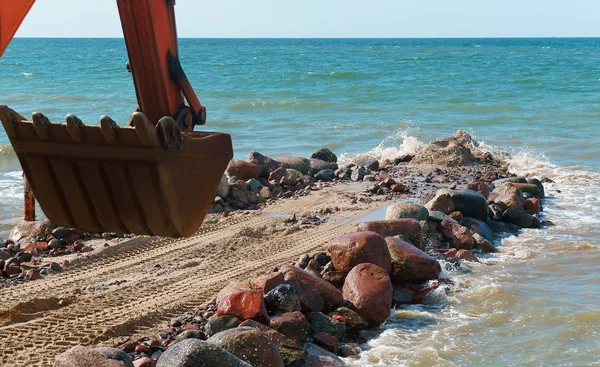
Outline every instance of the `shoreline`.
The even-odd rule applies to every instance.
[[[303,235],[319,231],[321,238],[325,233],[325,242],[308,245],[314,250],[325,250],[324,245],[343,232],[356,232],[355,223],[360,222],[367,215],[398,199],[424,202],[433,197],[435,190],[459,185],[463,186],[484,173],[476,173],[479,167],[437,168],[423,164],[419,166],[399,162],[388,170],[379,171],[379,180],[365,182],[366,188],[359,185],[337,184],[316,186],[317,190],[306,191],[306,187],[294,190],[290,198],[273,201],[257,212],[247,211],[238,211],[231,215],[225,214],[213,215],[208,218],[206,230],[210,237],[211,228],[234,226],[238,225],[239,232],[229,233],[224,236],[213,236],[214,240],[210,245],[228,245],[234,242],[229,251],[242,251],[252,246],[254,242],[263,242],[265,237],[273,237],[265,241],[273,243],[291,236],[294,240],[284,245],[288,261],[294,258],[290,254],[296,251],[293,241],[302,241]],[[129,246],[135,252],[136,242],[153,242],[152,238],[138,238],[122,240],[98,252],[92,252],[81,260],[72,262],[73,271],[87,266],[94,261],[94,257],[101,258],[112,253],[118,255],[120,246],[125,249]],[[72,298],[66,298],[66,304],[59,307],[68,307],[80,298],[109,295],[112,291],[131,280],[102,289],[89,291]],[[110,331],[98,340],[117,344],[118,334],[143,323],[138,320],[132,324],[128,322],[114,330]],[[392,190],[394,177],[400,177],[397,181],[404,186],[404,193],[396,193]],[[293,201],[307,200],[307,210],[298,210]],[[192,269],[202,264],[195,264],[191,261],[183,265],[183,269]],[[18,324],[18,316],[13,322],[4,320],[4,325]],[[240,199],[239,195],[226,205],[230,205]],[[501,172],[506,168],[497,164],[496,169]],[[157,252],[157,247],[145,243],[152,250]],[[282,176],[280,182],[287,180],[289,176]],[[217,286],[211,290],[215,293],[221,288]],[[338,200],[332,200],[331,195],[336,194]],[[150,340],[144,340],[144,345],[151,344]],[[194,242],[189,240],[180,240],[185,243]],[[143,282],[143,278],[132,277]],[[252,225],[244,226],[248,221]],[[282,185],[290,185],[286,181]],[[67,267],[65,272],[72,270]],[[171,240],[161,240],[167,243]],[[233,182],[231,187],[236,188]],[[284,197],[289,194],[282,193]]]

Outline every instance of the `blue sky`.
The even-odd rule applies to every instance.
[[[423,37],[600,37],[600,0],[373,0],[369,1],[349,0],[225,0],[177,0],[176,10],[179,36],[185,37]],[[115,0],[38,0],[16,35],[23,37],[118,37],[122,36]]]

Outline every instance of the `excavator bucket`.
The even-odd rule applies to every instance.
[[[141,112],[133,113],[128,127],[118,127],[109,117],[103,116],[99,126],[86,126],[75,115],[68,115],[65,124],[50,123],[46,117],[36,112],[29,121],[6,106],[0,104],[0,118],[41,208],[50,220],[57,225],[97,231],[167,236],[171,237],[190,236],[198,229],[210,207],[224,170],[233,156],[231,137],[226,134],[206,132],[181,132],[173,117],[164,117],[154,124]]]

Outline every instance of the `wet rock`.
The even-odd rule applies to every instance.
[[[536,229],[541,228],[541,223],[537,217],[531,215],[521,211],[515,209],[509,208],[503,214],[503,221],[514,224],[522,228],[534,228]]]
[[[455,257],[466,261],[473,262],[479,262],[479,261],[475,255],[470,251],[469,250],[461,249],[462,250],[458,250]]]
[[[332,353],[312,343],[303,343],[302,345],[307,351],[309,355],[306,366],[315,367],[346,367],[346,364],[339,357]],[[311,357],[316,359],[311,360]]]
[[[410,290],[404,289],[393,290],[392,299],[393,305],[398,306],[398,305],[407,304],[411,304],[412,302],[412,298],[413,294]]]
[[[362,263],[370,263],[375,264],[382,268],[388,273],[391,268],[391,257],[384,238],[380,235],[374,232],[357,232],[339,236],[333,239],[328,247],[328,251],[331,255],[333,265],[336,270],[347,274],[355,266]]]
[[[58,356],[54,362],[53,367],[72,367],[77,366],[112,367],[134,367],[128,354],[119,349],[113,348],[93,348],[81,346],[75,346]]]
[[[206,339],[206,334],[201,330],[184,330],[176,336],[175,340],[175,344],[185,339],[199,339],[203,340]],[[197,326],[193,324],[190,324],[185,327],[197,327]]]
[[[461,225],[468,228],[472,233],[477,233],[488,241],[493,241],[494,237],[493,232],[485,222],[472,218],[466,217],[461,220]]]
[[[346,326],[345,323],[328,316],[320,312],[310,313],[310,329],[315,333],[328,333],[334,336],[339,338],[343,337],[346,330]]]
[[[207,342],[222,348],[244,361],[255,367],[284,367],[284,363],[281,355],[277,349],[266,335],[259,330],[249,327],[239,327],[237,328],[228,330],[218,333],[207,340]]]
[[[274,171],[282,165],[280,163],[274,160],[255,151],[251,151],[246,159],[246,161],[254,164],[258,166],[260,170],[260,177],[268,178],[272,171]]]
[[[50,221],[46,220],[40,220],[42,221],[27,222],[23,222],[14,227],[9,235],[8,240],[13,242],[18,245],[32,242],[36,242],[40,239],[47,237],[45,233],[47,229],[52,230],[54,227]]]
[[[508,207],[514,209],[518,210],[522,210],[523,206],[523,200],[521,191],[511,183],[506,183],[496,187],[492,192],[498,195],[494,201],[497,203],[502,203]]]
[[[487,221],[486,223],[494,232],[501,233],[515,233],[519,231],[520,227],[516,225],[509,223],[505,223],[497,221]]]
[[[492,243],[477,233],[473,233],[473,237],[475,241],[475,248],[479,249],[485,253],[492,253],[496,252],[496,248],[492,245]]]
[[[279,161],[283,167],[301,172],[304,175],[309,174],[310,168],[310,163],[309,159],[302,157],[280,157]]]
[[[355,182],[359,182],[363,180],[363,179],[367,173],[367,170],[363,167],[357,167],[351,172],[350,177],[350,179]]]
[[[441,232],[447,239],[451,241],[452,246],[458,249],[462,249],[471,250],[474,246],[474,241],[471,233],[468,228],[454,222],[445,220],[440,225]]]
[[[310,260],[310,256],[307,254],[302,254],[299,259],[296,263],[297,266],[304,269],[305,268],[306,268]]]
[[[475,180],[466,185],[466,189],[474,191],[481,193],[479,194],[482,194],[487,200],[492,190],[485,182]]]
[[[298,345],[296,341],[291,339],[275,330],[252,320],[247,320],[242,323],[241,327],[251,327],[259,330],[269,338],[281,355],[285,366],[297,366],[302,364],[308,355],[306,350]]]
[[[252,367],[252,365],[248,364],[222,348],[197,339],[186,339],[176,344],[169,348],[162,354],[157,363],[156,367]]]
[[[276,315],[301,310],[301,306],[300,299],[295,289],[290,284],[280,284],[266,294],[264,298],[269,315]]]
[[[379,168],[379,163],[377,159],[375,158],[368,158],[358,162],[357,165],[359,167],[363,167],[368,171],[377,171]]]
[[[252,289],[262,291],[260,292],[266,293],[270,291],[285,281],[283,274],[279,272],[275,272],[269,274],[257,277],[258,278],[253,278],[250,282]]]
[[[358,344],[345,344],[341,345],[338,351],[338,354],[342,357],[351,357],[358,356],[361,352],[361,350]]]
[[[413,218],[419,221],[427,220],[429,216],[429,212],[428,209],[421,205],[409,202],[393,203],[387,208],[385,218],[387,220],[393,220],[407,218]]]
[[[222,331],[230,329],[235,328],[240,325],[241,321],[234,316],[228,315],[224,315],[226,316],[222,316],[210,319],[206,324],[204,328],[205,333],[208,338]]]
[[[316,344],[331,352],[335,354],[338,350],[340,346],[340,342],[338,338],[328,333],[320,332],[322,333],[316,333],[312,336]]]
[[[249,290],[229,294],[222,298],[217,307],[217,316],[229,315],[237,317],[241,321],[249,319],[252,319],[259,322],[268,322],[268,315],[263,298],[263,294],[261,291]]]
[[[64,227],[57,227],[52,231],[52,235],[56,238],[58,239],[62,239],[68,236],[71,232],[72,231],[68,228]]]
[[[441,271],[439,263],[431,256],[412,245],[400,239],[393,237],[388,237],[386,240],[392,259],[392,270],[390,274],[391,278],[394,283],[422,283],[429,280],[437,279]]]
[[[284,266],[280,270],[284,275],[286,282],[292,286],[296,291],[299,296],[303,312],[317,312],[322,311],[327,312],[339,306],[342,302],[342,296],[341,292],[328,282],[309,273],[298,267]]]
[[[310,158],[321,160],[327,162],[333,163],[337,163],[337,157],[332,151],[327,148],[320,148],[313,152],[310,156]]]
[[[354,333],[368,328],[368,322],[364,319],[356,312],[346,307],[341,307],[331,312],[328,316],[337,320],[345,323],[347,332],[352,332]]]
[[[522,183],[513,183],[512,185],[524,193],[529,193],[538,198],[541,198],[542,196],[538,186],[534,184]]]
[[[539,179],[533,178],[527,178],[527,183],[530,184],[537,186],[538,190],[538,197],[540,198],[544,198],[545,196],[545,192],[544,187],[542,183]]]
[[[331,256],[330,256],[325,252],[319,252],[313,255],[313,259],[317,261],[321,266],[326,266],[331,260]]]
[[[4,248],[0,248],[0,260],[7,260],[11,258],[12,256],[11,252],[8,249]]]
[[[536,198],[528,198],[530,199],[526,199],[523,203],[523,210],[524,210],[530,214],[535,215],[539,214],[541,210],[541,204],[540,199]]]
[[[219,184],[217,188],[216,195],[217,196],[222,198],[226,198],[228,196],[229,192],[229,184],[226,175],[223,175]]]
[[[481,220],[487,220],[488,214],[488,206],[486,198],[481,194],[472,190],[438,190],[438,194],[448,193],[451,195],[454,205],[456,211],[460,211],[465,216],[466,216]]]
[[[348,275],[344,283],[343,292],[344,299],[352,303],[356,307],[357,313],[366,320],[371,328],[379,327],[389,316],[392,303],[392,297],[393,289],[387,271],[373,264],[363,263],[353,268]]]
[[[375,221],[359,223],[358,227],[358,231],[363,231],[361,232],[369,231],[377,233],[383,237],[387,237],[401,235],[407,237],[415,246],[420,247],[422,246],[421,224],[415,219],[411,218],[403,218],[405,219],[387,220]]]
[[[321,181],[328,182],[334,180],[336,176],[333,170],[331,169],[326,169],[318,171],[318,172],[315,176],[316,179]]]
[[[298,311],[286,313],[271,318],[270,323],[270,327],[289,338],[297,343],[303,340],[310,327],[309,323],[303,314]]]
[[[441,212],[445,214],[449,214],[455,210],[454,203],[451,194],[440,190],[437,192],[435,197],[425,204],[425,207],[430,211],[436,211]]]

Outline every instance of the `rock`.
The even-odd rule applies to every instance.
[[[358,344],[345,344],[341,345],[338,351],[339,356],[344,357],[354,357],[358,356],[361,352],[361,350]]]
[[[538,198],[542,198],[543,197],[541,192],[540,191],[538,186],[534,184],[522,183],[513,183],[512,185],[524,193],[529,193],[533,195]]]
[[[403,193],[406,191],[406,187],[404,184],[400,183],[396,183],[391,186],[391,191],[397,193]]]
[[[346,364],[339,357],[332,353],[312,343],[303,343],[302,345],[307,351],[309,355],[306,364],[302,367],[346,367]]]
[[[358,182],[362,181],[365,176],[367,172],[367,171],[364,167],[360,166],[362,167],[357,167],[351,172],[350,179],[353,181]]]
[[[528,198],[530,199],[526,199],[523,203],[523,209],[530,214],[534,215],[538,215],[539,214],[541,210],[541,206],[540,199],[536,198]]]
[[[287,169],[283,167],[280,167],[271,172],[268,178],[269,181],[274,181],[278,183],[284,178],[287,176]]]
[[[539,198],[545,198],[545,192],[544,187],[542,183],[539,179],[533,178],[527,178],[527,183],[530,184],[536,185],[538,189]]]
[[[412,298],[413,294],[410,290],[404,289],[397,289],[399,290],[394,290],[392,296],[393,305],[398,306],[398,305],[407,304],[411,304],[412,302]]]
[[[310,158],[321,160],[327,162],[333,163],[337,163],[337,157],[332,151],[327,148],[320,148],[313,152],[310,156]]]
[[[334,171],[338,170],[338,166],[336,163],[332,163],[317,159],[309,158],[310,164],[310,174],[313,175],[322,170],[330,169]]]
[[[356,164],[359,167],[363,167],[368,171],[377,171],[379,168],[379,163],[377,159],[375,158],[369,158],[362,160]]]
[[[217,186],[216,196],[223,198],[227,197],[229,193],[229,184],[226,175],[223,175],[220,182],[218,188]]]
[[[309,174],[310,168],[310,163],[309,159],[302,157],[282,157],[278,159],[282,166],[289,169],[293,169],[300,172],[304,175]]]
[[[429,280],[433,280],[438,278],[441,271],[441,267],[435,258],[420,250],[408,243],[395,237],[387,237],[386,240],[392,259],[392,270],[390,274],[391,280],[395,283],[422,283]]]
[[[462,250],[458,250],[456,255],[455,257],[466,261],[473,262],[479,262],[479,261],[475,255],[470,251],[469,250],[461,249]]]
[[[7,260],[11,258],[12,256],[11,252],[8,249],[4,248],[0,248],[0,260]]]
[[[222,298],[217,307],[217,316],[229,315],[237,317],[241,321],[252,319],[259,322],[268,322],[268,315],[263,298],[263,294],[261,291],[249,290],[229,294]]]
[[[64,227],[57,227],[52,231],[52,235],[56,238],[58,239],[62,239],[68,236],[71,232],[72,231],[68,228]]]
[[[333,265],[336,270],[348,274],[354,266],[363,263],[372,263],[382,268],[388,273],[391,268],[391,258],[384,237],[374,232],[357,232],[338,236],[331,240],[327,250],[331,255]]]
[[[347,332],[352,332],[354,333],[368,328],[368,322],[361,317],[358,313],[348,308],[344,307],[341,307],[333,311],[329,315],[329,316],[339,321],[343,321],[345,323]]]
[[[20,245],[25,243],[36,242],[40,239],[47,237],[45,233],[47,229],[52,230],[54,226],[53,226],[51,222],[47,220],[40,220],[42,221],[27,222],[23,222],[14,227],[10,233],[8,239],[16,244]]]
[[[174,342],[177,343],[185,339],[191,339],[189,338],[198,339],[202,339],[202,340],[206,339],[206,334],[201,330],[184,330],[176,336]],[[196,325],[192,324],[191,324],[187,326],[190,327],[197,327]]]
[[[270,327],[294,341],[298,343],[303,340],[310,327],[309,323],[301,312],[297,311],[287,313],[271,318],[270,323]]]
[[[338,350],[340,346],[340,342],[338,338],[328,333],[321,332],[313,334],[313,338],[316,344],[331,352],[335,354]]]
[[[255,367],[284,367],[284,363],[281,355],[277,349],[266,335],[259,330],[249,327],[240,327],[224,331],[212,336],[207,342],[222,348],[244,361]]]
[[[307,254],[302,254],[299,259],[296,263],[297,266],[303,268],[303,269],[306,268],[310,260],[310,256]]]
[[[484,196],[487,200],[492,190],[487,184],[483,183],[485,182],[475,180],[465,186],[469,190],[470,190],[478,192]]]
[[[456,134],[450,137],[436,140],[428,145],[413,158],[412,163],[419,164],[431,164],[437,166],[442,166],[453,167],[478,164],[479,160],[475,157],[469,148],[474,142],[467,132],[459,130]]]
[[[432,221],[437,223],[441,223],[444,220],[448,220],[458,222],[449,215],[442,213],[444,212],[436,211],[430,211],[428,221]],[[460,212],[456,212],[454,213],[458,213]]]
[[[268,188],[270,187],[263,187],[260,191],[260,197],[264,200],[266,200],[272,197],[272,194],[270,189]]]
[[[479,249],[485,253],[492,253],[496,252],[496,248],[492,245],[492,243],[477,233],[473,233],[473,237],[475,241],[475,248]]]
[[[423,239],[421,232],[421,225],[415,218],[405,218],[403,219],[389,220],[385,220],[366,222],[359,223],[358,227],[358,231],[361,232],[369,231],[377,233],[383,237],[387,237],[401,235],[407,237],[416,247],[421,247]]]
[[[156,367],[252,367],[252,365],[248,364],[222,348],[197,339],[185,339],[169,348],[162,354],[157,363]]]
[[[259,192],[263,187],[263,186],[259,180],[252,178],[254,179],[251,179],[246,181],[246,185],[248,190],[254,192]]]
[[[518,210],[523,210],[523,200],[521,191],[511,183],[505,183],[500,186],[496,187],[492,192],[499,195],[493,200],[497,203],[502,203],[508,207]]]
[[[487,221],[486,223],[494,232],[501,233],[505,232],[508,233],[515,233],[519,231],[520,230],[519,226],[509,223],[505,223],[497,221]]]
[[[471,233],[468,228],[454,222],[445,220],[440,225],[441,232],[447,239],[451,241],[452,246],[458,249],[464,249],[471,250],[474,246],[474,241]]]
[[[487,220],[488,214],[488,206],[486,198],[481,194],[472,190],[438,190],[437,195],[441,195],[448,193],[452,198],[455,211],[460,211],[465,216],[466,216],[481,220]]]
[[[49,246],[47,242],[39,242],[35,243],[30,243],[23,246],[22,247],[22,251],[26,252],[33,255],[37,255],[37,251],[35,250],[38,250],[42,252],[48,251],[50,250]]]
[[[303,173],[297,170],[289,168],[286,169],[285,183],[293,185],[297,183],[302,181],[303,177]]]
[[[322,279],[323,279],[330,283],[334,286],[339,289],[341,289],[345,280],[347,273],[342,272],[338,271],[323,271],[321,275]]]
[[[242,323],[241,327],[251,327],[259,330],[267,336],[275,346],[281,355],[285,366],[297,366],[302,364],[308,355],[306,350],[298,345],[297,342],[271,328],[251,320],[247,320]]]
[[[407,218],[413,218],[419,221],[427,220],[429,216],[429,212],[428,209],[421,205],[409,202],[393,203],[387,208],[385,218],[387,220],[391,220]]]
[[[267,178],[269,177],[270,173],[280,167],[281,165],[280,163],[274,160],[255,151],[251,151],[246,159],[246,161],[254,164],[259,167],[260,171],[260,177]]]
[[[537,217],[531,215],[521,211],[515,209],[509,208],[503,214],[503,221],[514,224],[522,228],[533,228],[537,229],[541,228],[541,223]]]
[[[54,362],[53,367],[122,367],[133,367],[133,364],[128,354],[119,349],[113,348],[93,348],[81,346],[75,346],[58,356]]]
[[[473,218],[465,217],[461,220],[461,225],[468,228],[472,233],[477,233],[488,241],[493,241],[494,237],[493,232],[485,222]]]
[[[228,177],[236,177],[241,180],[245,181],[253,178],[258,179],[261,173],[261,169],[255,164],[246,161],[238,160],[232,160],[229,164],[226,170]]]
[[[336,176],[335,175],[334,171],[331,169],[325,169],[318,171],[318,172],[315,176],[316,179],[321,181],[328,182],[334,180]]]
[[[286,282],[294,288],[299,296],[303,311],[308,312],[317,312],[321,311],[328,312],[338,307],[343,301],[341,292],[328,282],[309,273],[298,267],[284,266],[280,270],[284,275]]]
[[[222,316],[210,319],[205,325],[204,330],[207,337],[210,337],[222,331],[230,329],[235,328],[240,325],[241,321],[234,316],[228,315],[224,315],[226,316]]]
[[[463,219],[463,214],[459,211],[455,211],[451,213],[450,212],[449,216],[451,219],[458,223],[460,223]]]
[[[275,272],[269,274],[257,277],[258,278],[253,278],[250,282],[252,289],[262,291],[260,292],[266,293],[270,291],[285,281],[283,274],[279,272]]]
[[[247,281],[237,282],[233,282],[229,284],[225,287],[221,289],[217,295],[216,300],[217,306],[220,302],[226,295],[237,292],[251,289],[250,280],[245,280]]]
[[[133,361],[133,366],[136,367],[154,367],[156,366],[156,362],[151,358],[147,357],[143,357]]]
[[[441,212],[445,214],[449,214],[455,210],[454,203],[451,194],[447,192],[440,191],[437,192],[435,197],[425,204],[425,207],[430,211],[437,211]]]
[[[341,338],[343,337],[346,330],[345,323],[319,312],[309,313],[310,321],[310,329],[315,333],[328,333],[336,337]]]
[[[290,284],[280,284],[266,294],[264,298],[269,315],[277,315],[301,310],[301,306],[300,299],[295,289]]]
[[[15,276],[21,274],[22,270],[21,269],[18,265],[14,264],[5,264],[4,269],[5,276],[9,277]]]
[[[375,328],[380,326],[389,316],[392,303],[392,297],[393,289],[387,271],[373,264],[363,263],[353,268],[346,278],[343,289],[343,293],[344,299],[350,302],[355,306],[358,313],[362,317],[368,322],[370,328]]]
[[[36,269],[29,269],[25,274],[24,280],[29,281],[36,280],[41,278],[39,271]]]
[[[330,256],[325,252],[319,252],[313,255],[313,259],[317,261],[321,266],[326,266],[332,260]]]

